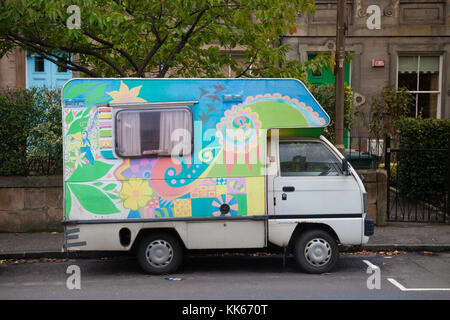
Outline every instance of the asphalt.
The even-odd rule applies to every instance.
[[[387,226],[379,227],[375,227],[375,233],[370,239],[368,243],[362,246],[343,246],[340,251],[392,251],[396,250],[413,251],[428,251],[432,252],[443,251],[450,251],[450,225],[446,224],[416,223],[411,223],[391,222]],[[62,251],[64,234],[63,233],[53,232],[43,233],[0,233],[0,259],[8,259],[63,258],[67,257],[74,258],[90,258],[119,255],[127,253],[111,252],[74,252],[68,253]]]

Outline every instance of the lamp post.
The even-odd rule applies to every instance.
[[[344,135],[344,95],[345,89],[344,85],[345,51],[345,17],[346,13],[345,8],[345,0],[337,0],[337,10],[336,33],[336,55],[335,78],[335,144],[337,149],[344,154],[343,133]]]

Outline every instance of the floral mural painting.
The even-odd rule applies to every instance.
[[[114,99],[109,102],[112,103],[128,103],[141,102],[145,102],[147,101],[143,99],[138,97],[142,85],[129,89],[128,86],[121,81],[119,90],[115,91],[107,92],[108,96],[109,95]]]
[[[123,182],[121,190],[119,196],[123,202],[124,208],[130,209],[136,211],[146,206],[153,197],[153,191],[149,185],[149,183],[146,179],[132,178]]]
[[[330,119],[301,83],[294,80],[212,79],[75,79],[65,85],[63,93],[64,180],[66,220],[127,219],[157,219],[203,217],[227,217],[265,214],[265,195],[264,162],[266,130],[270,128],[297,127],[319,128],[318,135]],[[113,104],[156,102],[162,102],[196,101],[190,106],[194,123],[202,125],[193,132],[194,142],[192,154],[184,157],[152,157],[120,158],[115,153],[114,113],[121,108]],[[237,94],[242,101],[228,101],[223,97]]]

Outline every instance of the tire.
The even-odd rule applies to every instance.
[[[154,233],[143,237],[139,244],[137,255],[137,259],[141,267],[146,273],[159,275],[172,273],[176,271],[181,264],[183,257],[183,250],[178,239],[170,233]]]
[[[305,272],[317,274],[328,272],[333,268],[338,260],[339,254],[337,242],[328,232],[321,230],[310,230],[300,234],[295,240],[294,247],[294,256],[299,267]]]

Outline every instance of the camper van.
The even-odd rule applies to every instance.
[[[373,232],[373,221],[367,217],[367,195],[361,179],[344,157],[322,134],[331,119],[301,81],[293,79],[71,79],[62,89],[64,173],[64,251],[133,251],[145,273],[158,274],[172,273],[181,265],[185,251],[193,249],[256,249],[277,246],[292,254],[301,269],[310,273],[323,273],[332,269],[338,258],[340,245],[358,245],[366,243]]]

